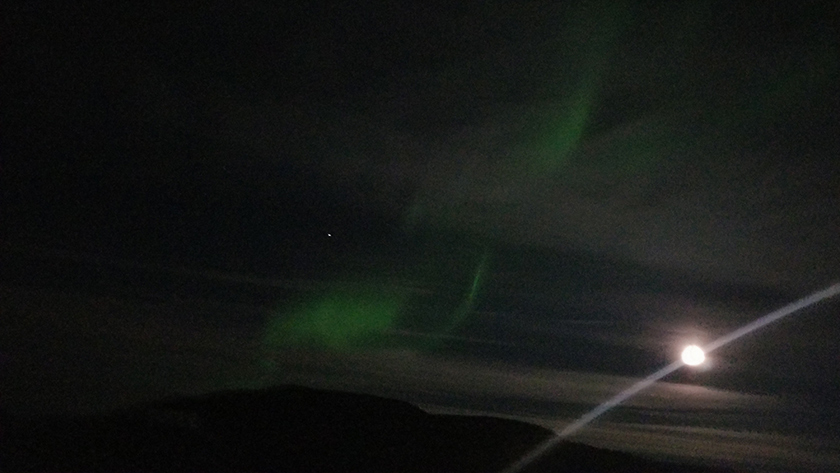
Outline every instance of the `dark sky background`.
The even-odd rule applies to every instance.
[[[323,1],[291,6],[258,1],[184,6],[170,2],[125,2],[105,8],[61,3],[3,2],[0,29],[0,403],[10,413],[88,412],[166,396],[291,383],[383,394],[454,412],[489,412],[560,427],[677,357],[685,343],[707,343],[766,313],[837,281],[840,264],[840,20],[832,1],[781,7],[759,2],[602,2],[422,2],[377,8]],[[704,368],[681,370],[579,433],[579,441],[668,457],[826,471],[840,468],[839,303],[830,300],[714,351]]]

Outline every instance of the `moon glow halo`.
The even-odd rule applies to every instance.
[[[686,365],[693,366],[697,366],[701,364],[705,361],[705,354],[703,350],[696,345],[688,345],[682,352],[681,356],[682,360]]]

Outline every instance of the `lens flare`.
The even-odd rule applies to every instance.
[[[652,374],[611,398],[563,429],[555,436],[543,442],[500,473],[517,473],[551,449],[565,438],[573,434],[603,414],[686,364],[682,361],[676,361]],[[822,301],[840,294],[840,282],[823,290],[816,292],[783,307],[721,337],[702,348],[697,347],[701,353],[709,353],[730,343],[745,335],[782,318]]]

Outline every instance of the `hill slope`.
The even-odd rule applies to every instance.
[[[201,397],[151,403],[101,416],[45,419],[7,427],[0,451],[5,471],[220,471],[345,472],[491,472],[501,470],[527,452],[533,446],[553,435],[549,430],[523,422],[489,417],[472,417],[429,414],[408,403],[371,396],[294,387],[285,387],[254,391],[225,392]],[[527,471],[578,472],[665,472],[680,471],[627,454],[564,442]]]

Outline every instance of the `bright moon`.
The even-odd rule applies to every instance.
[[[705,354],[701,348],[695,345],[688,345],[683,351],[681,356],[682,360],[686,365],[695,366],[699,365],[704,362],[705,358]]]

